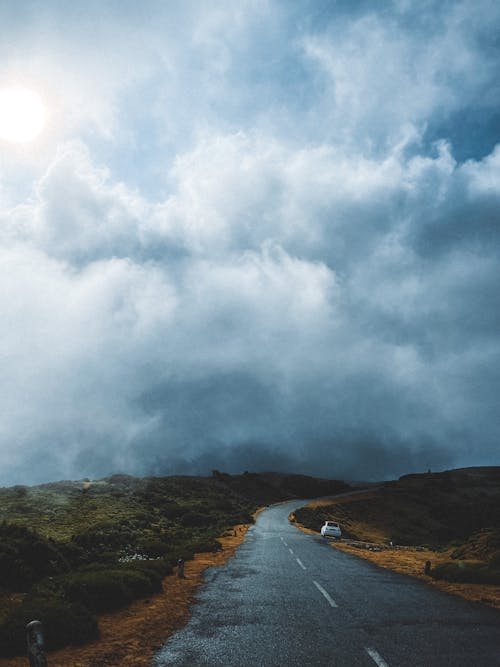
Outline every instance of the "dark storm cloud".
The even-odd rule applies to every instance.
[[[65,35],[54,29],[60,6],[49,2],[44,10],[52,47],[40,39],[37,66],[63,104],[58,128],[29,169],[17,153],[0,163],[0,306],[3,313],[0,442],[4,483],[103,475],[118,471],[147,474],[278,469],[352,478],[379,478],[416,470],[495,462],[499,432],[499,317],[496,305],[499,280],[500,159],[494,122],[483,129],[475,150],[458,126],[465,114],[472,126],[499,101],[495,83],[500,59],[493,38],[500,16],[494,3],[428,3],[423,7],[401,1],[374,8],[372,3],[215,3],[210,11],[195,1],[173,11],[152,2],[152,20],[127,3],[115,23],[116,6],[90,5],[81,26],[71,12],[64,17]],[[90,40],[89,25],[99,18],[101,30],[94,36],[102,50]],[[34,183],[28,197],[25,193],[27,173]],[[26,42],[28,27],[14,26]],[[130,58],[128,36],[137,48]],[[75,114],[63,116],[70,101]]]

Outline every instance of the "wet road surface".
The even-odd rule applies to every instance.
[[[182,630],[173,635],[153,661],[153,667],[310,667],[359,667],[500,667],[500,612],[440,592],[419,581],[377,567],[368,562],[330,548],[324,539],[302,533],[288,522],[287,515],[306,501],[295,501],[271,507],[261,513],[234,557],[224,567],[208,569],[190,620]]]

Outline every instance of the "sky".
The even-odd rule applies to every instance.
[[[48,118],[37,140],[21,145],[0,138],[0,485],[101,477],[118,472],[147,475],[276,470],[361,480],[389,478],[410,472],[499,463],[500,409],[500,261],[500,4],[493,0],[453,1],[257,0],[117,1],[0,0],[0,89],[18,84],[41,95]]]

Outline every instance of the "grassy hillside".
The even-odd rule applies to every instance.
[[[25,652],[24,628],[27,621],[38,618],[44,622],[48,648],[53,649],[68,644],[83,643],[97,636],[96,614],[128,605],[133,599],[148,596],[160,589],[163,577],[170,573],[179,558],[190,560],[196,552],[214,551],[220,548],[217,538],[234,525],[252,522],[252,514],[259,506],[296,497],[311,497],[341,492],[348,488],[343,482],[292,475],[246,473],[235,477],[215,470],[210,478],[192,477],[136,478],[120,474],[98,481],[66,481],[32,487],[20,486],[0,489],[0,654],[6,656]]]
[[[318,531],[324,520],[336,520],[341,524],[344,537],[354,540],[369,541],[384,549],[392,545],[422,546],[449,553],[449,562],[440,564],[432,572],[433,576],[451,581],[500,584],[500,467],[451,470],[440,473],[403,476],[398,480],[385,483],[368,494],[335,502],[302,508],[295,513],[296,520],[306,527]]]

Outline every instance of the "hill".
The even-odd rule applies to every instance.
[[[334,520],[341,524],[344,538],[342,547],[396,570],[421,576],[426,560],[432,561],[431,577],[454,583],[500,585],[500,467],[479,467],[452,470],[436,473],[415,474],[405,475],[396,480],[383,483],[366,493],[313,504],[298,510],[295,514],[296,521],[308,529],[318,532],[324,520]]]

